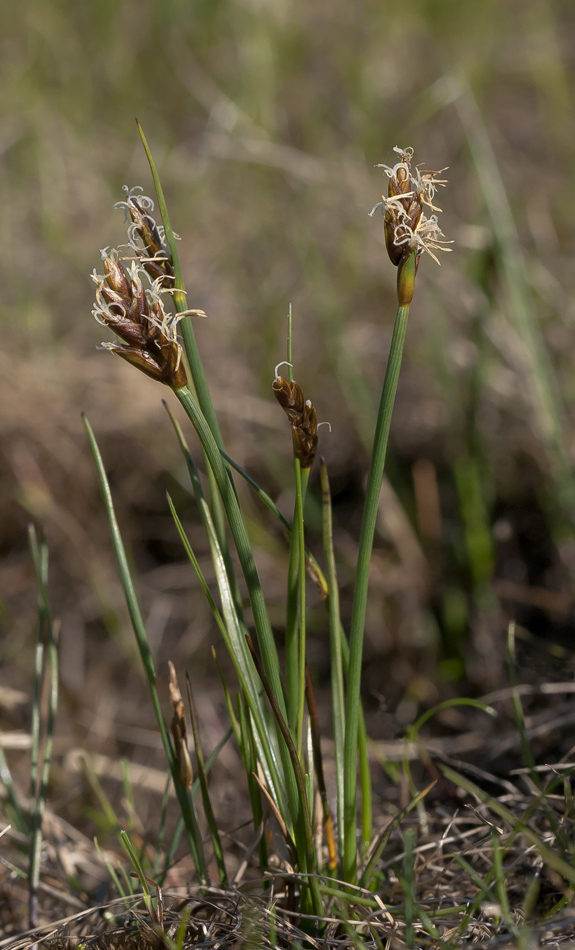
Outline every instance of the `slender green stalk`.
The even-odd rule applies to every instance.
[[[299,656],[298,623],[299,565],[300,550],[299,537],[299,519],[297,515],[297,493],[296,496],[293,526],[291,531],[287,580],[286,614],[285,629],[286,683],[287,718],[291,733],[296,736],[299,708]]]
[[[299,605],[299,632],[297,677],[298,681],[298,707],[295,737],[296,749],[302,751],[303,726],[305,703],[306,638],[306,579],[305,554],[304,504],[310,469],[302,469],[298,458],[294,458],[296,493],[296,514],[298,551]]]
[[[298,637],[298,615],[300,586],[300,530],[303,520],[299,516],[299,507],[301,499],[301,470],[298,459],[294,456],[294,465],[296,493],[290,543],[287,583],[285,636],[287,721],[292,735],[297,736],[302,693],[300,671],[300,641]],[[287,344],[286,363],[288,380],[293,381],[292,336],[292,308],[290,303],[288,310],[287,327]],[[296,743],[296,748],[301,749],[301,732],[300,739]]]
[[[32,707],[31,728],[30,792],[30,842],[29,865],[29,924],[30,928],[36,927],[38,923],[38,888],[40,868],[42,832],[38,813],[39,809],[38,796],[38,772],[40,749],[40,713],[42,676],[44,649],[44,643],[40,642],[36,644],[34,672],[34,690]]]
[[[344,843],[343,874],[346,882],[354,883],[357,876],[356,805],[358,730],[358,712],[360,704],[360,688],[364,630],[371,556],[392,413],[396,394],[410,305],[400,305],[397,312],[377,420],[360,537],[350,637],[350,662],[347,688],[344,778]]]
[[[332,705],[334,737],[334,753],[336,782],[338,845],[339,855],[343,855],[343,826],[344,784],[343,779],[344,763],[343,759],[345,736],[345,702],[342,651],[342,636],[339,600],[339,592],[334,553],[331,494],[327,468],[324,460],[321,459],[321,477],[323,508],[323,539],[329,589],[328,605],[329,609]]]
[[[29,910],[30,928],[38,925],[38,891],[40,876],[42,836],[42,825],[45,809],[52,754],[56,712],[58,704],[58,655],[48,590],[48,546],[43,538],[39,544],[34,527],[29,525],[29,542],[37,579],[39,608],[38,639],[36,651],[34,694],[31,731],[32,737],[30,795]],[[46,720],[42,766],[40,770],[41,716],[42,687],[45,677],[49,677],[48,711]]]

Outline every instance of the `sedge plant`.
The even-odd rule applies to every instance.
[[[412,164],[413,149],[396,149],[399,159],[393,167],[383,165],[389,191],[373,209],[382,211],[387,254],[397,270],[398,307],[374,435],[359,546],[351,626],[348,637],[340,618],[327,463],[320,461],[324,521],[325,573],[307,549],[305,539],[305,495],[318,444],[317,410],[293,376],[290,321],[286,376],[275,370],[271,388],[289,423],[293,451],[295,502],[292,522],[283,518],[268,495],[227,455],[194,335],[193,319],[204,312],[190,307],[179,264],[177,248],[160,182],[143,130],[139,129],[152,173],[162,224],[153,218],[154,203],[137,189],[127,189],[122,206],[128,223],[128,253],[109,248],[102,251],[103,271],[93,273],[96,289],[95,318],[116,337],[102,346],[173,391],[199,437],[206,476],[203,482],[179,424],[172,418],[190,476],[190,484],[210,546],[218,595],[211,591],[172,502],[170,507],[179,534],[234,665],[239,691],[235,704],[228,684],[224,684],[227,709],[246,771],[261,864],[265,865],[272,842],[265,825],[272,815],[285,843],[303,913],[322,917],[326,895],[336,892],[344,901],[358,900],[356,883],[369,881],[375,864],[366,855],[371,837],[371,791],[360,687],[369,572],[381,484],[409,314],[420,259],[425,251],[437,261],[437,250],[448,250],[435,213],[426,217],[425,206],[435,212],[434,199],[440,173],[422,171]],[[201,728],[189,688],[191,728],[186,726],[186,710],[173,666],[170,675],[170,696],[174,711],[170,730],[164,718],[159,690],[167,693],[166,676],[162,686],[156,671],[114,513],[113,504],[94,433],[87,427],[112,531],[123,584],[199,882],[208,883],[208,866],[192,793],[193,767],[186,737],[193,733],[204,807],[222,887],[227,881],[225,858],[210,803],[200,744]],[[238,470],[288,530],[290,541],[284,649],[285,665],[283,669],[233,478]],[[306,586],[310,578],[317,584],[327,607],[330,635],[335,761],[335,815],[331,811],[323,770],[317,711],[306,656]],[[241,581],[246,586],[253,618],[252,630],[247,627],[239,592]],[[326,887],[325,877],[339,879],[349,890]],[[323,827],[323,846],[317,846],[317,826]],[[358,778],[361,791],[361,810],[357,806]]]

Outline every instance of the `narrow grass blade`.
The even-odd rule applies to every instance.
[[[499,837],[497,831],[493,830],[491,837],[492,843],[493,865],[498,902],[501,909],[501,914],[510,933],[517,937],[519,933],[517,928],[512,920],[505,881]]]
[[[183,950],[187,932],[189,919],[192,911],[191,906],[187,906],[183,909],[180,922],[177,929],[175,941],[173,941],[173,950]]]
[[[337,799],[337,817],[339,853],[343,855],[343,833],[344,783],[343,779],[345,731],[345,703],[342,650],[342,634],[339,601],[339,592],[334,554],[331,494],[327,467],[322,457],[320,472],[321,476],[323,515],[323,542],[326,561],[329,592],[328,603],[329,610],[332,707],[334,738],[334,751]]]
[[[216,862],[218,869],[220,887],[226,887],[228,883],[223,851],[216,821],[211,802],[208,786],[198,718],[189,675],[186,671],[186,682],[190,719],[192,728],[196,758],[196,763],[205,814],[209,829]]]
[[[38,640],[36,651],[35,678],[32,723],[30,814],[29,905],[30,928],[38,925],[38,888],[40,875],[42,828],[51,763],[55,722],[58,703],[58,654],[48,592],[48,548],[44,538],[39,541],[32,524],[29,528],[29,542],[37,580],[39,607]],[[48,678],[48,704],[41,769],[40,769],[41,715],[41,702],[44,677]]]
[[[125,831],[121,831],[119,836],[121,845],[130,859],[140,882],[145,905],[150,918],[155,924],[159,925],[158,910],[157,902],[155,903],[150,892],[147,878],[141,865],[141,863],[131,841],[129,836]]]
[[[143,620],[139,606],[114,508],[112,496],[100,451],[92,429],[86,417],[82,416],[90,447],[95,463],[98,479],[107,515],[113,545],[118,565],[122,587],[136,640],[144,668],[151,698],[174,785],[182,813],[190,847],[200,882],[207,883],[207,867],[200,833],[192,799],[180,780],[178,768],[172,743],[163,716],[157,688],[155,668]]]
[[[325,839],[328,851],[328,869],[332,874],[338,868],[338,856],[334,834],[333,821],[329,804],[323,769],[323,761],[321,749],[321,738],[316,701],[310,674],[309,667],[306,671],[306,698],[309,715],[313,752],[313,760],[322,807]]]
[[[535,760],[532,753],[527,735],[521,699],[517,687],[515,660],[515,625],[512,621],[508,626],[507,645],[507,657],[508,675],[512,693],[512,700],[517,728],[519,733],[522,755],[525,766],[530,769],[530,777],[538,788],[541,784],[540,778],[535,769]]]
[[[405,741],[403,761],[403,771],[412,795],[416,795],[416,789],[412,777],[408,754],[408,749],[411,744],[418,744],[418,734],[425,723],[439,712],[445,709],[460,706],[467,706],[479,709],[483,712],[494,717],[498,714],[492,707],[486,705],[480,701],[472,698],[464,697],[457,697],[452,699],[446,700],[434,706],[421,715],[418,720],[407,728]]]
[[[113,866],[100,846],[97,837],[93,839],[95,848],[105,866],[116,889],[119,895],[123,898],[128,896],[125,891]],[[125,903],[124,904],[125,911],[129,910],[129,904]]]
[[[456,706],[465,706],[475,708],[493,717],[497,716],[496,710],[492,707],[472,698],[464,697],[456,697],[437,704],[433,707],[421,715],[418,720],[407,729],[410,740],[415,740],[422,726],[431,718],[441,711]]]

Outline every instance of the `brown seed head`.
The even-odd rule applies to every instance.
[[[126,201],[120,202],[132,222],[128,229],[130,246],[137,251],[138,257],[128,267],[120,257],[117,250],[108,248],[102,251],[103,273],[94,272],[92,276],[97,286],[93,314],[97,321],[113,332],[126,346],[116,342],[107,342],[102,345],[153,378],[175,389],[180,389],[188,383],[182,359],[182,350],[177,337],[177,323],[183,314],[174,315],[166,312],[164,305],[167,283],[172,281],[173,269],[170,262],[166,257],[159,230],[148,212],[153,206],[150,199],[140,195],[136,198],[129,190]],[[143,249],[136,244],[136,236],[142,240]],[[199,314],[203,311],[186,311]]]
[[[413,149],[394,148],[400,159],[394,166],[381,165],[389,179],[387,196],[375,205],[370,214],[379,209],[384,216],[384,231],[386,247],[390,261],[396,266],[403,267],[415,250],[414,269],[408,273],[412,283],[421,257],[425,250],[439,264],[435,250],[451,250],[444,246],[447,242],[439,227],[436,214],[427,218],[423,211],[425,205],[437,212],[441,210],[432,203],[437,187],[445,185],[445,181],[436,177],[442,172],[422,172],[419,167],[412,168]],[[401,296],[403,300],[413,295],[413,285],[408,291],[406,282],[398,277],[398,293],[401,286]]]
[[[300,425],[304,409],[304,399],[302,391],[298,383],[290,380],[282,376],[276,376],[272,384],[272,389],[277,400],[284,410],[292,425]]]
[[[115,252],[104,257],[104,274],[93,273],[93,278],[97,286],[95,306],[92,312],[98,322],[110,329],[126,346],[115,343],[104,343],[103,346],[139,368],[149,376],[175,389],[183,388],[187,382],[185,370],[181,358],[181,347],[177,340],[176,317],[166,313],[158,290],[144,288],[140,276],[140,268],[133,263],[129,273]]]
[[[124,185],[126,199],[116,203],[114,207],[123,208],[127,217],[131,222],[128,228],[128,238],[129,244],[139,257],[140,263],[152,281],[160,280],[164,286],[173,286],[174,276],[173,262],[169,249],[164,241],[163,230],[157,224],[151,213],[154,208],[153,200],[145,195],[141,194],[141,188],[137,187],[130,189]]]
[[[184,702],[179,687],[174,665],[169,660],[169,669],[170,673],[169,690],[170,700],[174,709],[171,726],[180,777],[185,788],[190,789],[193,783],[193,772],[187,742],[187,731]]]
[[[284,377],[276,375],[271,386],[277,400],[284,410],[292,427],[294,453],[299,460],[302,468],[307,469],[311,467],[317,450],[317,414],[310,400],[305,401],[301,388],[296,381],[291,381]]]
[[[302,469],[306,469],[311,468],[316,454],[318,441],[317,434],[318,423],[317,422],[317,413],[310,400],[306,400],[302,421],[298,427],[293,426],[293,433],[294,451],[300,462]]]

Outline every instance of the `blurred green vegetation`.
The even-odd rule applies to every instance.
[[[64,681],[72,702],[132,650],[77,410],[85,409],[97,430],[153,616],[168,611],[156,634],[160,657],[197,658],[213,636],[204,609],[178,574],[160,574],[183,561],[162,495],[167,482],[190,520],[195,517],[180,481],[179,462],[155,384],[95,348],[102,334],[90,316],[93,289],[87,275],[99,264],[98,248],[123,240],[122,214],[110,210],[124,183],[151,186],[133,120],[137,114],[155,152],[180,245],[190,304],[209,313],[196,330],[230,450],[281,503],[290,492],[289,434],[269,394],[273,366],[285,355],[285,314],[293,304],[295,375],[333,431],[321,430],[334,492],[343,612],[349,609],[366,454],[392,326],[395,272],[385,258],[381,219],[367,217],[386,181],[374,164],[393,161],[393,145],[414,146],[417,160],[432,168],[448,167],[449,186],[440,196],[444,232],[456,242],[440,268],[427,258],[420,269],[398,399],[374,570],[366,662],[366,694],[423,703],[465,678],[474,690],[493,688],[504,673],[506,619],[513,615],[526,630],[566,642],[573,632],[573,480],[575,323],[572,256],[575,7],[567,0],[362,2],[275,0],[100,0],[36,0],[5,8],[0,60],[0,277],[2,444],[0,451],[4,667],[17,683],[26,682],[34,598],[23,527],[30,516],[47,524],[55,566],[53,602],[63,614]],[[264,581],[272,606],[283,598],[284,545],[270,524],[257,538]],[[322,671],[325,619],[312,605],[311,628],[317,632],[316,665]],[[320,535],[312,488],[308,526]],[[111,683],[133,683],[133,676],[116,668]],[[251,518],[261,517],[254,500],[244,496]]]

